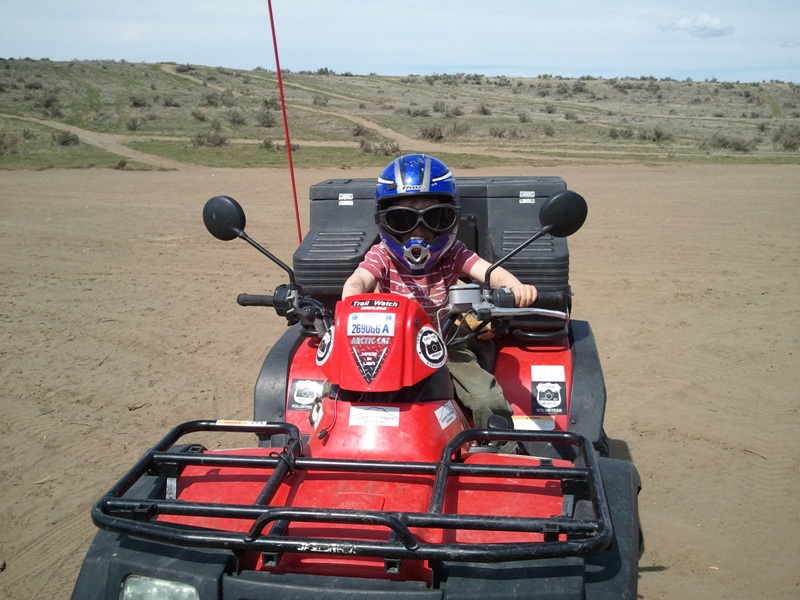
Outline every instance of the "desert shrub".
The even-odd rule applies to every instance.
[[[218,124],[214,123],[209,130],[197,133],[192,139],[192,144],[196,147],[223,147],[229,145],[229,139],[221,130]]]
[[[272,140],[268,139],[265,139],[260,143],[259,148],[262,150],[270,152],[275,151],[275,144]]]
[[[576,94],[580,93],[584,93],[588,91],[588,88],[585,82],[581,80],[578,80],[573,83],[572,92]]]
[[[530,119],[530,117],[527,111],[522,111],[518,113],[518,118],[521,123],[528,123]]]
[[[426,108],[416,107],[412,107],[406,108],[403,112],[407,115],[411,117],[430,117],[430,111]]]
[[[133,94],[129,97],[130,101],[130,105],[134,108],[146,108],[149,104],[147,97],[141,94]]]
[[[214,108],[218,107],[222,105],[222,98],[220,93],[212,90],[204,93],[199,102],[199,106],[204,107],[209,107]]]
[[[548,123],[543,126],[543,134],[547,137],[554,137],[555,135],[555,129],[553,125]]]
[[[34,107],[42,110],[44,115],[53,118],[59,118],[65,116],[61,107],[61,102],[57,92],[53,90],[45,92],[34,100]]]
[[[425,140],[430,141],[442,141],[444,138],[444,133],[441,125],[437,124],[431,124],[423,127],[420,132],[421,137]]]
[[[313,105],[315,106],[326,107],[328,104],[328,98],[325,97],[320,95],[318,95],[314,97],[313,101]]]
[[[400,145],[396,142],[387,140],[380,143],[378,147],[380,155],[389,156],[399,156],[401,153]]]
[[[193,108],[191,112],[192,117],[201,122],[205,122],[208,120],[208,116],[202,111],[197,108]]]
[[[264,108],[262,108],[256,116],[256,120],[259,126],[266,128],[270,128],[274,127],[277,123],[277,119],[271,110]]]
[[[165,97],[163,100],[163,104],[165,107],[176,108],[180,108],[180,103],[173,98],[169,97]]]
[[[244,114],[238,109],[233,108],[228,111],[228,121],[234,126],[240,126],[246,124],[246,119]]]
[[[143,119],[136,117],[132,117],[127,120],[126,125],[126,129],[129,131],[138,131],[144,123]]]
[[[800,128],[796,125],[788,125],[782,124],[780,128],[773,133],[773,142],[777,145],[788,151],[797,151],[800,146]]]
[[[638,138],[642,141],[650,141],[656,143],[663,143],[672,140],[672,134],[666,131],[661,126],[655,126],[652,130],[646,131],[641,131]]]
[[[730,150],[742,153],[748,153],[756,148],[754,140],[748,141],[739,137],[716,133],[705,144],[705,146],[710,148]]]
[[[193,70],[193,67],[187,63],[188,64],[181,65],[177,65],[176,68],[176,72],[179,73],[185,73],[189,72]]]
[[[491,108],[485,103],[480,103],[476,109],[476,113],[483,116],[489,116],[493,113],[492,112]]]
[[[437,100],[433,102],[432,109],[434,113],[444,113],[446,109],[446,104],[443,100]]]
[[[494,126],[491,126],[489,131],[490,135],[499,139],[502,139],[506,134],[505,129]]]
[[[366,139],[361,139],[359,143],[360,149],[367,154],[374,154],[384,156],[396,156],[400,155],[400,148],[399,144],[393,141],[386,140],[376,143]]]
[[[79,144],[79,140],[78,136],[74,133],[67,131],[60,131],[62,130],[52,133],[52,138],[55,143],[59,146],[63,147],[77,145]]]
[[[353,133],[353,137],[360,137],[368,139],[374,137],[374,132],[369,128],[361,124],[356,124]]]
[[[455,106],[453,107],[447,107],[445,111],[445,117],[451,118],[461,116],[463,115],[463,108],[459,106]]]
[[[563,96],[571,96],[570,87],[566,82],[559,82],[556,87],[556,93]]]
[[[453,122],[448,130],[448,134],[455,137],[466,134],[471,129],[468,123]]]
[[[274,95],[273,97],[267,98],[262,99],[262,105],[264,109],[279,110],[280,108],[280,99]]]
[[[547,114],[554,114],[557,112],[557,108],[551,103],[546,103],[542,111],[543,112]]]
[[[15,152],[20,141],[19,136],[14,133],[13,132],[0,132],[0,156],[11,154]]]

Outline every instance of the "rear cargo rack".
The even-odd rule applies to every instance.
[[[402,559],[491,562],[587,555],[608,547],[613,535],[611,519],[597,460],[589,440],[573,432],[469,430],[457,435],[444,449],[439,462],[407,462],[346,460],[303,457],[300,433],[294,425],[251,422],[195,421],[177,426],[142,457],[94,506],[91,515],[98,528],[187,547],[225,548],[236,552],[261,551],[266,565],[279,563],[282,553],[314,553],[382,557],[388,569]],[[273,506],[268,505],[283,481],[301,471],[433,476],[433,482],[428,512],[402,512]],[[563,508],[562,514],[541,518],[513,516],[448,514],[443,511],[448,480],[454,476],[551,480],[560,482]],[[174,498],[175,478],[189,465],[264,469],[264,486],[253,504],[222,504],[186,501]],[[577,457],[572,467],[559,467],[544,459],[540,464],[493,465],[464,463],[464,450],[473,442],[498,442],[502,440],[573,446]],[[283,450],[266,455],[211,454],[177,445],[183,436],[201,431],[251,433],[257,435],[287,435],[287,443]],[[504,543],[426,542],[412,528],[458,531],[494,531],[541,534],[541,541]],[[386,527],[388,540],[336,539],[287,535],[292,522]],[[155,518],[164,515],[235,519],[250,523],[248,531],[217,530],[159,521]],[[592,508],[576,510],[578,504]]]

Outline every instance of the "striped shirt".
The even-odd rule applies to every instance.
[[[457,239],[451,248],[433,268],[429,273],[422,275],[414,275],[398,266],[392,259],[389,252],[382,242],[373,246],[366,254],[359,266],[369,272],[376,280],[379,292],[396,294],[417,300],[431,318],[434,323],[438,323],[437,312],[448,304],[448,289],[456,284],[462,275],[466,275],[479,259],[478,255]]]

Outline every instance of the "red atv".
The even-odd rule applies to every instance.
[[[364,294],[336,303],[337,289],[374,238],[351,217],[339,231],[330,205],[315,209],[315,188],[324,201],[333,188],[342,208],[366,199],[369,181],[326,181],[312,189],[312,230],[296,253],[293,270],[245,234],[245,213],[234,199],[222,195],[209,200],[204,209],[205,226],[220,240],[244,239],[283,268],[290,279],[270,296],[239,295],[240,305],[272,306],[291,325],[268,354],[255,387],[255,421],[195,421],[178,426],[152,448],[93,508],[92,518],[101,529],[88,552],[72,598],[159,599],[360,598],[636,598],[640,536],[637,499],[640,478],[631,463],[610,458],[602,424],[606,393],[589,324],[569,319],[570,293],[558,279],[548,290],[547,274],[564,238],[578,230],[586,217],[586,202],[555,177],[459,181],[459,190],[484,187],[484,204],[492,204],[491,184],[518,190],[517,204],[536,225],[533,231],[513,230],[511,236],[522,237],[495,260],[525,280],[525,268],[538,274],[542,306],[515,308],[509,290],[491,290],[486,282],[460,285],[450,290],[450,317],[438,328],[416,302],[395,295]],[[456,398],[446,365],[448,344],[482,346],[485,366],[494,372],[514,410],[513,423],[493,417],[487,429],[476,429]],[[253,434],[250,447],[213,451],[181,438],[199,432]],[[480,213],[464,237],[480,250]],[[337,261],[315,255],[315,244],[326,235],[325,252],[340,251]],[[490,332],[491,342],[474,342]],[[465,223],[474,215],[466,204]]]

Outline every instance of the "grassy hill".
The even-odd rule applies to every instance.
[[[393,77],[320,71],[282,74],[296,166],[362,166],[384,164],[388,155],[417,150],[433,152],[459,167],[499,164],[545,164],[563,161],[600,162],[604,161],[800,163],[800,86],[791,82],[744,83],[643,78],[607,79],[542,76],[535,78],[488,77],[474,74]],[[287,163],[276,73],[264,70],[248,71],[187,65],[91,61],[62,62],[0,59],[0,169],[105,166],[121,168],[154,168],[129,157],[110,144],[188,164],[215,166],[279,166]]]

